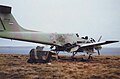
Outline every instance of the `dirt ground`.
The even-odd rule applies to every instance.
[[[51,63],[47,63],[45,64],[39,63],[33,64],[27,63],[27,61],[29,57],[28,55],[9,54],[0,54],[0,79],[120,79],[120,56],[96,56],[92,59],[94,60],[84,61],[82,61],[80,56],[77,56],[77,60],[74,61],[69,58],[71,57],[65,56],[61,56],[60,55],[61,59],[57,61],[55,60],[51,61]]]

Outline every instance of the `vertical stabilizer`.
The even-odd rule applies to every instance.
[[[6,6],[0,5],[0,31],[11,31],[16,32],[25,31],[29,31],[27,30],[26,30],[20,26],[19,25],[11,13],[12,8],[8,6]]]

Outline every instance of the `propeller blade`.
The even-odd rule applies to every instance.
[[[100,55],[100,51],[98,49],[97,52],[98,50],[98,55]]]
[[[99,37],[98,42],[101,40],[102,36],[100,36],[100,39]]]

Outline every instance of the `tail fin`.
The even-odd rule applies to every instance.
[[[16,32],[25,31],[29,31],[25,29],[20,26],[19,25],[16,21],[11,13],[11,9],[13,9],[11,7],[7,6],[0,5],[0,31],[9,31]]]

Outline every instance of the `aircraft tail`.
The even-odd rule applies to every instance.
[[[0,5],[0,31],[5,31],[16,32],[25,31],[29,31],[25,29],[20,26],[15,19],[11,13],[12,8],[8,6],[6,6]]]

